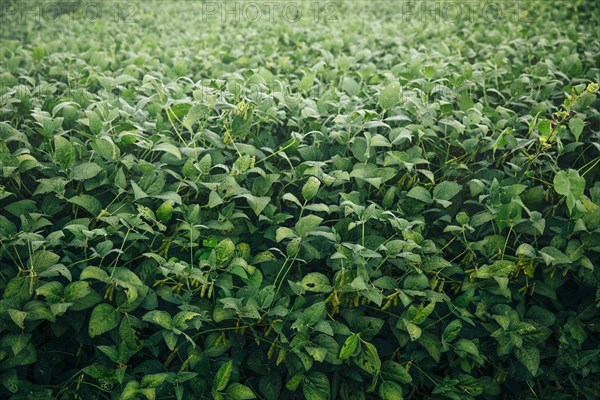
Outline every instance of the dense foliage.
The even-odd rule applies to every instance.
[[[482,2],[472,3],[468,17],[443,19],[444,8],[425,13],[404,8],[405,2],[298,2],[293,22],[275,7],[271,17],[212,13],[221,3],[154,1],[141,3],[95,2],[103,16],[90,19],[84,2],[52,9],[52,18],[30,12],[19,16],[18,1],[3,9],[0,61],[0,397],[14,399],[268,399],[595,399],[600,388],[600,128],[597,93],[600,80],[599,10],[593,2],[498,2],[496,14]]]

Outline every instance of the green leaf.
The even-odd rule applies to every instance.
[[[120,156],[120,150],[115,144],[109,136],[104,137],[100,138],[95,141],[93,146],[94,150],[98,152],[104,159],[112,161],[117,160]]]
[[[312,272],[305,275],[302,279],[301,283],[303,287],[306,291],[312,292],[323,293],[327,293],[331,292],[332,288],[330,284],[329,280],[326,275],[316,272]]]
[[[27,312],[13,309],[8,309],[8,313],[11,319],[16,325],[22,329],[26,329],[24,324],[27,314]]]
[[[543,119],[545,120],[541,120],[538,126],[538,130],[541,135],[542,136],[548,138],[550,135],[552,131],[551,125],[550,121]]]
[[[403,283],[403,288],[411,290],[421,290],[429,288],[429,281],[426,275],[422,273],[413,273],[407,275]]]
[[[305,200],[308,201],[312,200],[317,194],[321,184],[320,180],[313,176],[310,176],[307,181],[302,188],[302,194]]]
[[[141,385],[144,388],[154,388],[158,387],[163,384],[170,374],[163,372],[163,373],[159,373],[151,374],[146,375],[142,378]]]
[[[537,373],[540,362],[540,356],[539,351],[536,347],[530,346],[525,346],[515,350],[515,355],[517,359],[522,363],[534,377]]]
[[[478,278],[503,277],[507,277],[515,271],[516,271],[516,266],[513,261],[505,260],[499,260],[490,265],[484,265],[475,272],[474,276]]]
[[[387,381],[381,383],[379,389],[379,395],[382,400],[403,400],[403,392],[401,386],[395,382]]]
[[[314,215],[303,216],[296,224],[295,227],[296,231],[301,237],[305,236],[313,231],[317,229],[323,220],[324,219]]]
[[[14,394],[18,392],[19,388],[20,379],[18,378],[16,370],[13,369],[12,371],[8,371],[5,373],[0,374],[0,380],[2,383],[2,385],[12,393]]]
[[[88,282],[84,281],[80,281],[71,283],[65,287],[64,292],[64,300],[67,302],[74,302],[86,296],[91,290]]]
[[[239,383],[233,383],[227,387],[226,394],[228,400],[244,400],[255,399],[256,397],[253,391],[249,387]]]
[[[296,374],[287,382],[285,386],[288,390],[293,391],[295,391],[302,382],[304,378],[305,377],[301,374]]]
[[[473,341],[467,339],[463,339],[461,338],[455,343],[454,348],[457,350],[465,352],[472,355],[477,356],[479,355],[479,351],[476,345]]]
[[[441,359],[441,353],[442,355],[441,348],[442,346],[440,340],[438,340],[437,336],[433,334],[424,334],[419,338],[418,342],[427,352],[436,363],[439,363]]]
[[[190,108],[187,114],[182,123],[184,127],[186,127],[190,133],[193,133],[193,125],[209,113],[209,108],[204,104],[196,104]]]
[[[309,372],[304,376],[303,383],[303,393],[306,400],[328,400],[330,397],[330,384],[328,379],[326,375],[320,372]]]
[[[172,155],[178,159],[181,160],[181,153],[177,147],[172,144],[168,143],[161,143],[156,145],[155,145],[152,150],[153,151],[160,151],[168,153]]]
[[[87,180],[92,178],[99,174],[102,170],[102,166],[101,168],[97,163],[87,162],[88,163],[77,164],[73,169],[73,180]]]
[[[68,200],[69,202],[81,207],[87,211],[94,216],[96,216],[101,212],[102,206],[100,202],[95,197],[85,194],[74,196]]]
[[[428,190],[422,187],[418,186],[417,187],[413,187],[407,194],[408,197],[416,199],[423,202],[427,204],[431,204],[433,201],[431,194]]]
[[[474,106],[474,103],[471,97],[470,91],[462,91],[459,98],[459,107],[461,111],[466,111],[470,109]]]
[[[317,74],[317,72],[312,70],[306,70],[304,76],[302,79],[299,83],[298,87],[300,91],[306,91],[312,87]]]
[[[131,182],[130,182],[133,189],[134,195],[135,200],[143,199],[148,197],[148,194],[147,194],[141,189],[137,183],[132,180]]]
[[[91,110],[86,110],[86,114],[88,118],[88,127],[89,125],[91,131],[94,135],[98,135],[102,130],[103,126],[103,122],[99,115],[95,112]]]
[[[585,124],[583,120],[579,118],[574,118],[569,121],[569,128],[571,132],[574,136],[576,141],[578,142],[582,132]]]
[[[381,373],[382,377],[386,380],[392,380],[401,384],[406,384],[412,382],[412,378],[404,366],[394,361],[388,360],[382,364]]]
[[[378,354],[376,347],[372,344],[368,342],[363,342],[363,349],[355,359],[355,363],[362,369],[366,372],[372,375],[378,374],[381,368],[381,361]]]
[[[522,256],[531,259],[535,259],[536,257],[536,251],[534,247],[529,244],[525,243],[523,243],[517,248],[516,253],[517,256]]]
[[[577,170],[570,169],[566,171],[560,171],[555,175],[553,183],[554,183],[554,188],[557,193],[566,197],[567,207],[571,215],[577,201],[583,196],[586,183],[585,179],[579,175]]]
[[[142,318],[143,321],[150,322],[168,330],[172,329],[172,318],[168,312],[160,310],[154,310],[146,313]]]
[[[121,189],[125,190],[126,188],[127,181],[124,173],[122,167],[121,169],[120,167],[115,175],[114,182],[115,186]]]
[[[221,241],[215,246],[214,251],[216,256],[216,260],[218,264],[224,264],[228,262],[233,256],[235,252],[235,245],[231,239],[227,238],[227,239]]]
[[[291,229],[286,227],[281,227],[277,229],[276,234],[276,240],[278,243],[285,239],[292,238],[296,238],[297,236],[295,232]]]
[[[426,79],[430,80],[435,74],[435,67],[431,66],[424,66],[421,71]]]
[[[169,350],[174,351],[179,337],[175,332],[167,330],[162,330],[164,331],[160,332]]]
[[[342,83],[342,89],[348,93],[349,95],[353,95],[354,96],[359,94],[361,88],[359,84],[353,79],[349,77],[345,77]]]
[[[325,318],[326,312],[326,306],[323,301],[319,301],[305,309],[302,315],[303,320],[307,325],[312,326],[316,325],[317,323]]]
[[[180,311],[173,317],[172,324],[175,328],[183,331],[192,327],[198,328],[202,322],[200,318],[202,314],[196,312],[190,311]]]
[[[53,281],[45,284],[41,286],[36,289],[36,294],[39,296],[44,296],[49,303],[57,303],[61,301],[63,297],[63,291],[64,293],[63,285],[59,282]]]
[[[249,194],[245,194],[240,196],[246,198],[248,204],[257,216],[259,216],[270,202],[271,202],[271,198],[267,196],[260,197]]]
[[[222,391],[226,388],[230,378],[232,370],[232,360],[230,360],[221,366],[218,371],[215,377],[214,390],[218,391]]]
[[[22,199],[9,204],[4,206],[4,211],[8,212],[13,215],[18,217],[23,214],[35,212],[37,211],[36,202],[30,199]]]
[[[461,330],[463,325],[461,320],[454,320],[447,325],[442,334],[442,340],[445,342],[451,342],[457,337]]]
[[[416,340],[421,336],[422,332],[421,328],[420,328],[415,324],[409,321],[406,321],[405,324],[406,329],[410,337],[411,341],[415,341]]]
[[[156,400],[156,388],[141,388],[139,391],[139,393],[143,395],[147,400]]]
[[[402,89],[400,83],[394,82],[387,86],[380,92],[378,100],[379,103],[383,109],[389,109],[400,103],[402,94]]]
[[[123,400],[134,399],[138,393],[140,388],[140,383],[134,380],[130,380],[126,385],[120,397],[120,400]]]
[[[66,170],[72,167],[75,161],[75,151],[69,140],[68,140],[61,136],[54,136],[55,154],[55,161],[62,169]]]
[[[61,303],[55,303],[50,305],[50,312],[55,316],[59,316],[63,315],[66,311],[74,308],[71,306],[75,303],[69,302],[65,302]],[[81,309],[81,302],[77,302],[78,307],[76,307]]]
[[[81,272],[79,280],[83,280],[90,279],[94,279],[98,280],[102,282],[108,282],[109,280],[109,276],[106,271],[103,270],[97,267],[92,266],[88,266]]]
[[[300,207],[302,207],[302,203],[299,200],[294,194],[290,193],[285,193],[281,198],[284,200],[293,202],[294,203]]]
[[[315,360],[319,362],[323,362],[327,354],[327,349],[323,347],[310,347],[310,346],[305,348],[306,352]]]
[[[435,302],[431,300],[426,306],[422,306],[416,307],[412,304],[407,312],[407,316],[411,322],[417,325],[421,324],[433,311],[435,306]]]
[[[351,149],[352,153],[357,160],[361,162],[365,162],[371,155],[369,146],[365,138],[359,137],[355,137],[353,141]],[[365,177],[364,174],[359,171],[353,174],[355,176],[363,178]]]
[[[220,196],[216,191],[211,191],[209,195],[208,205],[211,209],[215,207],[224,203],[224,202]]]
[[[462,190],[462,186],[455,182],[445,181],[436,185],[433,191],[433,196],[435,200],[449,201],[458,194]]]
[[[539,251],[546,264],[548,265],[571,264],[572,260],[565,254],[559,250],[554,247],[548,246],[543,248]]]
[[[119,312],[111,305],[106,303],[100,303],[92,311],[89,324],[88,332],[90,337],[94,337],[102,334],[116,328],[119,322],[120,318]]]
[[[28,263],[30,268],[34,269],[38,275],[39,274],[47,270],[58,262],[60,258],[60,256],[52,252],[45,250],[39,250],[30,258]]]
[[[522,221],[522,211],[523,209],[521,201],[513,200],[506,204],[498,205],[496,217],[496,222],[500,231],[507,227],[513,227]],[[532,218],[534,212],[532,212]]]
[[[354,354],[360,342],[360,338],[358,334],[351,334],[345,341],[340,351],[339,357],[341,360],[348,359]]]
[[[174,203],[173,200],[167,200],[164,202],[157,208],[155,213],[158,220],[166,224],[170,221],[173,211],[173,207]]]

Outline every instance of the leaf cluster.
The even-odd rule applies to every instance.
[[[538,24],[503,19],[493,22],[477,11],[469,19],[431,24],[415,17],[400,24],[396,2],[334,2],[340,21],[316,25],[314,20],[208,21],[199,27],[202,2],[140,2],[135,22],[124,23],[107,14],[92,24],[79,14],[61,14],[66,23],[44,20],[2,24],[0,45],[0,397],[14,399],[311,399],[595,399],[600,388],[600,141],[597,7],[585,2],[536,2]],[[83,3],[69,13],[83,12]]]

